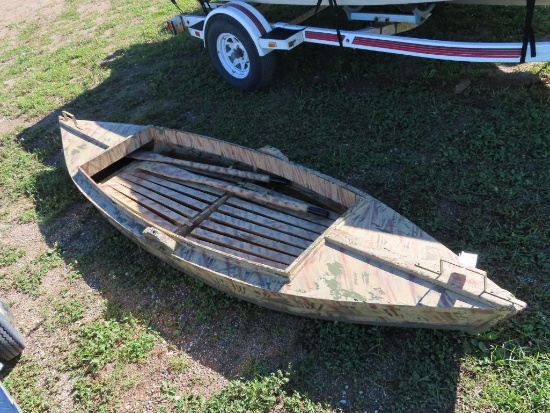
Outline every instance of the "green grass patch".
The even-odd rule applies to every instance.
[[[193,394],[188,394],[181,396],[176,396],[176,388],[163,383],[163,398],[176,400],[173,404],[173,411],[191,413],[211,413],[224,411],[237,413],[256,412],[285,412],[308,413],[329,411],[327,408],[311,401],[299,393],[287,390],[288,376],[279,371],[266,377],[259,377],[247,382],[239,380],[230,382],[224,389],[207,400]]]
[[[54,319],[57,325],[69,325],[82,318],[83,318],[85,312],[85,308],[81,301],[74,299],[61,299],[59,300],[54,300],[52,304],[54,308]]]
[[[9,245],[0,244],[0,268],[6,266],[12,265],[25,255],[25,250],[20,248],[13,247]]]
[[[17,394],[17,402],[22,411],[29,412],[44,413],[54,411],[55,405],[48,396],[52,389],[45,386],[44,379],[44,369],[42,365],[23,356],[19,361],[16,372],[8,370],[9,375],[3,379],[2,383],[10,393]]]
[[[12,283],[16,290],[34,297],[39,294],[39,290],[42,280],[50,270],[64,263],[59,253],[57,246],[42,253],[29,264],[24,267],[15,274],[13,278]]]
[[[158,340],[158,336],[151,332],[139,331],[139,327],[133,318],[125,318],[121,322],[113,319],[101,320],[85,325],[79,329],[77,347],[72,353],[70,359],[70,366],[81,370],[87,374],[96,374],[109,363],[116,362],[136,362],[144,358],[153,347]]]
[[[170,370],[176,374],[180,374],[183,373],[189,368],[190,364],[189,360],[186,357],[182,356],[177,356],[172,358],[171,358],[169,362],[169,366]]]

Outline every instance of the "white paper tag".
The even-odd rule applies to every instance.
[[[477,254],[470,253],[466,253],[464,251],[460,253],[458,257],[459,261],[460,264],[466,267],[469,267],[476,268],[478,256]]]

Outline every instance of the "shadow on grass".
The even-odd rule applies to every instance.
[[[67,175],[60,152],[55,122],[62,108],[75,114],[78,118],[173,127],[216,137],[252,147],[274,144],[294,160],[365,189],[456,250],[469,248],[483,253],[482,266],[498,274],[494,281],[528,299],[534,308],[545,299],[535,289],[548,283],[535,274],[530,283],[518,277],[525,272],[537,274],[543,264],[532,249],[548,254],[542,243],[549,226],[540,227],[549,204],[537,198],[537,186],[544,184],[542,157],[549,148],[546,140],[548,91],[542,84],[501,73],[492,65],[468,65],[333,49],[328,60],[325,48],[309,45],[279,57],[279,68],[273,86],[254,94],[237,91],[224,84],[212,68],[199,41],[178,36],[160,43],[135,45],[107,56],[103,64],[111,73],[109,79],[48,116],[19,135],[21,147],[37,153],[51,169],[38,175],[32,189],[43,233],[49,245],[58,244],[67,263],[71,263],[91,287],[101,292],[115,315],[118,309],[134,314],[191,357],[229,379],[267,374],[278,369],[291,369],[291,388],[346,411],[454,411],[464,343],[470,340],[460,333],[347,325],[303,319],[274,312],[233,299],[185,276],[142,251],[118,234],[80,196]],[[527,238],[529,225],[535,221],[542,232],[538,238]],[[462,93],[455,93],[455,86],[465,78],[473,84]],[[528,223],[519,224],[516,217],[526,211]],[[523,254],[501,262],[518,250]],[[526,236],[512,240],[512,233]],[[519,192],[506,193],[505,186]]]

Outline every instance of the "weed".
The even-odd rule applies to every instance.
[[[326,411],[323,407],[310,401],[298,393],[287,393],[288,376],[279,371],[262,378],[257,378],[248,382],[238,380],[230,382],[224,389],[207,400],[192,394],[185,395],[178,399],[174,405],[174,410],[178,412],[201,413],[219,412],[223,411],[239,413],[252,412],[281,412],[290,411],[298,413]],[[175,390],[167,385],[166,387],[170,392]]]
[[[85,309],[83,305],[79,300],[75,299],[63,299],[59,300],[54,300],[52,304],[55,310],[54,317],[55,322],[60,325],[69,325],[80,319],[84,316]]]
[[[189,368],[190,364],[189,360],[186,357],[182,356],[178,356],[171,358],[169,361],[169,369],[176,374],[180,374],[184,372]]]
[[[16,262],[25,255],[25,251],[22,249],[14,247],[7,245],[0,244],[0,267],[8,266]]]
[[[53,248],[43,252],[28,265],[19,270],[14,277],[13,283],[16,289],[21,292],[33,296],[37,296],[42,280],[49,270],[58,266],[63,262],[59,254],[57,245]]]
[[[19,361],[17,368],[17,374],[9,374],[2,382],[8,391],[17,394],[17,398],[19,406],[23,411],[35,412],[39,413],[48,412],[55,410],[54,405],[48,397],[48,393],[53,390],[50,386],[46,387],[42,379],[44,377],[43,372],[43,367],[39,364],[23,356]]]
[[[77,349],[71,354],[71,367],[81,368],[87,373],[96,373],[108,363],[115,361],[120,358],[123,361],[137,361],[143,358],[153,347],[158,338],[152,333],[135,334],[135,323],[131,321],[122,323],[112,320],[104,320],[85,325],[80,330],[78,336],[78,344]]]

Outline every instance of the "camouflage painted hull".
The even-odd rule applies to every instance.
[[[109,222],[144,249],[186,273],[226,293],[268,308],[304,316],[357,323],[410,327],[457,329],[473,333],[484,330],[523,309],[525,304],[487,278],[486,273],[478,269],[463,266],[455,254],[402,216],[369,195],[334,179],[290,162],[272,147],[256,151],[225,142],[189,133],[161,128],[101,122],[83,121],[61,117],[60,125],[67,168],[75,184]]]

